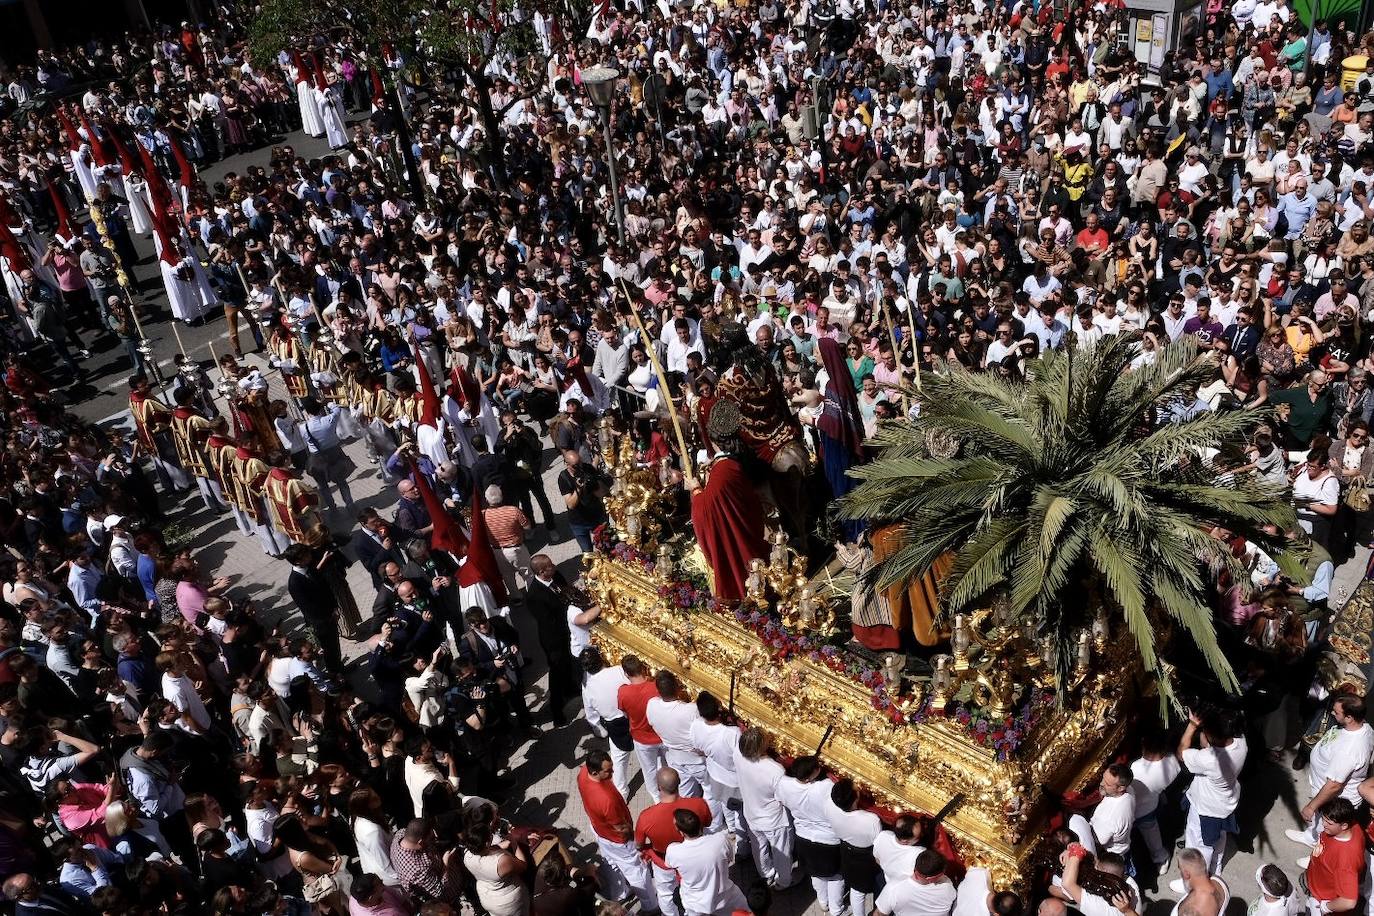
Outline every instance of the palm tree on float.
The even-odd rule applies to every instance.
[[[1228,546],[1209,533],[1222,527],[1261,547],[1297,580],[1305,576],[1281,533],[1297,527],[1283,490],[1249,473],[1229,473],[1214,456],[1242,442],[1264,417],[1260,411],[1206,412],[1180,422],[1169,422],[1173,406],[1194,403],[1197,387],[1216,377],[1216,360],[1189,338],[1160,350],[1155,364],[1132,367],[1136,339],[1123,334],[1070,354],[1051,353],[1030,365],[1025,381],[973,373],[954,365],[944,374],[925,373],[922,389],[907,392],[921,405],[918,421],[885,425],[876,436],[880,456],[851,473],[861,482],[840,506],[843,517],[898,522],[903,545],[874,571],[883,587],[920,577],[941,554],[953,552],[952,568],[941,592],[945,616],[986,604],[998,590],[1005,590],[1017,619],[1036,623],[1043,637],[1056,640],[1062,673],[1076,633],[1090,624],[1097,609],[1091,595],[1102,595],[1130,630],[1144,668],[1163,675],[1156,631],[1170,620],[1193,640],[1223,688],[1236,691],[1236,677],[1219,647],[1208,603],[1218,571],[1229,569],[1235,582],[1249,577]],[[1177,702],[1167,677],[1159,676],[1161,698]]]

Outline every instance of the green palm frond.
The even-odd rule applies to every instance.
[[[986,603],[993,591],[1006,588],[1014,613],[1066,648],[1103,603],[1131,640],[1145,670],[1159,675],[1169,650],[1155,628],[1170,620],[1182,640],[1196,646],[1222,689],[1235,690],[1236,679],[1219,647],[1208,601],[1217,573],[1246,576],[1240,562],[1209,532],[1219,526],[1251,541],[1300,578],[1301,562],[1272,531],[1292,530],[1296,520],[1281,488],[1213,465],[1209,456],[1242,443],[1266,414],[1258,411],[1202,415],[1184,422],[1166,423],[1170,408],[1216,375],[1215,358],[1188,339],[1162,349],[1153,365],[1131,368],[1136,342],[1123,335],[1071,353],[1046,353],[1027,382],[1014,382],[953,367],[905,393],[921,405],[917,422],[885,424],[876,437],[878,459],[852,472],[859,485],[841,502],[841,516],[900,524],[900,546],[873,574],[882,585],[902,584],[922,575],[946,552],[954,558],[942,591],[942,614],[965,612]],[[930,433],[961,444],[955,457],[932,458],[926,447]],[[1173,702],[1171,686],[1161,678],[1160,697]]]

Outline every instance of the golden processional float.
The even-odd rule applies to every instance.
[[[808,562],[776,535],[769,560],[755,560],[744,600],[734,607],[718,602],[709,594],[709,576],[690,530],[673,532],[671,493],[658,468],[637,464],[629,435],[618,436],[604,421],[599,441],[612,484],[607,501],[610,523],[597,532],[595,549],[584,558],[587,587],[603,611],[592,637],[611,663],[633,653],[655,668],[670,668],[692,692],[708,690],[725,702],[741,720],[768,730],[783,755],[817,753],[828,767],[849,777],[888,811],[933,814],[959,798],[942,822],[965,864],[987,867],[997,888],[1024,889],[1033,874],[1032,857],[1048,829],[1055,798],[1091,787],[1126,733],[1126,713],[1136,688],[1138,664],[1129,639],[1115,639],[1105,612],[1079,635],[1071,664],[1061,666],[1031,628],[1013,625],[1006,601],[953,619],[946,652],[933,656],[929,676],[907,677],[904,656],[888,655],[880,661],[846,647],[847,634],[836,633],[837,610],[847,598],[826,569],[808,577]],[[906,591],[935,596],[934,578]],[[1062,684],[1055,670],[1070,672]]]

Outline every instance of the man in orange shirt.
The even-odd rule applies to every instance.
[[[1315,905],[1314,913],[1339,913],[1353,910],[1360,895],[1361,876],[1365,863],[1365,837],[1356,825],[1356,812],[1351,802],[1340,796],[1323,804],[1318,811],[1321,828],[1318,843],[1306,861],[1298,863],[1306,866],[1306,881],[1311,903]]]
[[[691,810],[705,823],[710,824],[712,817],[709,806],[702,798],[680,796],[680,777],[678,772],[669,766],[657,771],[656,780],[660,801],[644,810],[636,821],[635,838],[650,866],[657,898],[664,916],[680,916],[681,912],[674,897],[678,881],[676,871],[665,862],[668,845],[684,841],[684,837],[675,822],[675,813],[680,810]]]
[[[587,755],[585,765],[578,771],[577,782],[580,797],[606,867],[602,888],[604,895],[613,900],[623,900],[631,890],[639,898],[641,914],[658,913],[650,871],[635,842],[632,818],[628,806],[613,782],[613,765],[608,753],[600,749],[592,749]]]
[[[499,549],[497,553],[508,593],[512,595],[522,592],[529,585],[531,558],[524,539],[533,526],[524,513],[518,506],[504,504],[504,495],[501,487],[493,484],[487,487],[484,494],[488,507],[482,512],[491,540]]]
[[[617,695],[618,706],[625,714],[629,723],[629,729],[644,780],[644,785],[656,804],[661,800],[654,775],[661,769],[667,766],[665,749],[659,736],[647,719],[647,703],[658,695],[657,687],[648,668],[637,656],[627,654],[622,661],[622,669],[630,682],[619,687]]]

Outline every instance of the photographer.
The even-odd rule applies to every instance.
[[[448,715],[467,753],[470,772],[464,775],[465,791],[482,795],[500,794],[504,787],[498,778],[498,737],[507,732],[506,706],[501,697],[501,688],[495,680],[481,672],[471,656],[460,656],[454,660],[456,678],[446,695]]]
[[[568,522],[574,537],[584,553],[592,551],[592,532],[609,519],[603,499],[608,491],[605,475],[583,462],[581,454],[576,449],[568,449],[563,452],[565,468],[558,477],[558,487],[565,500]]]
[[[532,727],[531,716],[524,696],[520,678],[523,661],[519,647],[519,636],[510,623],[500,617],[489,617],[479,608],[470,608],[464,615],[469,628],[458,642],[459,658],[470,660],[480,674],[494,683],[497,692],[515,713],[519,726],[526,729]]]

